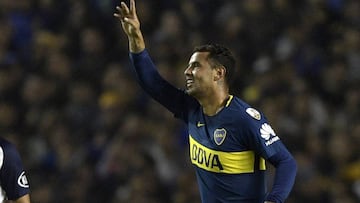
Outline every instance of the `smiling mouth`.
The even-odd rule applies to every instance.
[[[186,82],[186,87],[190,87],[193,83],[194,81],[191,79],[187,79]]]

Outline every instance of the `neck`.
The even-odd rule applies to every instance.
[[[198,99],[198,100],[201,105],[203,109],[204,114],[210,116],[216,115],[226,104],[229,98],[229,93],[224,91],[225,92],[220,92],[216,94],[214,94],[203,99]]]

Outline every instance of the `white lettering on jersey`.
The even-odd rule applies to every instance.
[[[265,123],[263,124],[262,125],[260,131],[261,137],[266,140],[265,145],[268,146],[281,139],[276,135],[276,134],[269,124]]]

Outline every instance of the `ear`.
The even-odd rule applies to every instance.
[[[214,81],[218,81],[222,79],[224,80],[225,78],[226,73],[226,69],[225,67],[221,65],[222,66],[217,66],[214,70],[215,74],[214,79]]]

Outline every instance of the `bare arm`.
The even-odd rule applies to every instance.
[[[16,200],[12,201],[7,201],[7,203],[30,203],[30,196],[31,195],[27,194],[21,197]]]
[[[138,53],[142,52],[145,48],[145,44],[142,33],[140,29],[140,22],[137,15],[136,11],[135,0],[130,0],[130,8],[123,2],[121,2],[120,6],[116,6],[117,13],[114,13],[114,16],[118,18],[120,20],[123,30],[127,36],[129,41],[129,51],[132,53]]]
[[[30,203],[30,195],[28,194],[25,195],[16,200],[15,199],[15,203]]]

